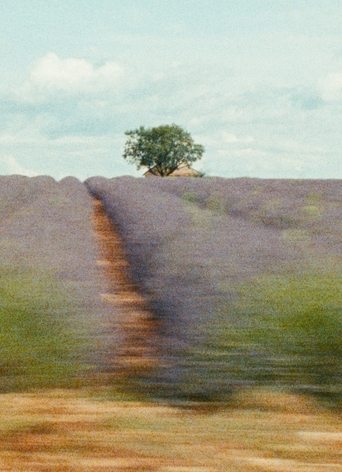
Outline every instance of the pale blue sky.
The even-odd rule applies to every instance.
[[[265,177],[324,178],[341,178],[342,131],[342,1],[335,0],[42,0],[0,0],[0,122],[0,173],[49,174],[59,178],[71,174],[83,179],[91,175],[112,176],[126,174],[140,175],[132,166],[127,165],[121,157],[125,130],[174,122],[186,128],[206,149],[205,157],[197,166],[210,175]]]

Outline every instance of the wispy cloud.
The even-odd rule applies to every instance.
[[[4,168],[4,172],[8,174],[12,174],[23,175],[31,177],[38,175],[38,173],[33,170],[21,165],[15,157],[11,155],[3,155],[5,156],[0,156],[0,163]]]
[[[157,74],[158,67],[138,69],[126,63],[124,69],[119,61],[109,57],[102,64],[75,56],[63,58],[55,53],[49,53],[34,61],[18,90],[13,87],[12,94],[3,97],[0,109],[3,125],[0,135],[0,144],[4,154],[17,157],[24,163],[29,153],[39,172],[60,176],[72,173],[82,178],[94,174],[116,175],[135,171],[124,166],[122,152],[125,131],[140,125],[151,126],[174,122],[188,129],[197,141],[205,145],[206,154],[202,167],[205,172],[230,176],[313,177],[334,175],[340,152],[340,135],[335,124],[341,120],[338,103],[341,86],[341,74],[334,74],[309,85],[301,79],[296,85],[285,85],[275,77],[268,81],[268,75],[252,84],[243,81],[238,85],[238,75],[233,73],[227,74],[227,69],[219,70],[207,69],[191,62],[172,62]],[[6,161],[14,170],[15,162]]]
[[[342,72],[337,72],[339,73],[334,73],[327,76],[323,81],[321,85],[321,92],[323,100],[329,101],[338,101],[342,100]]]
[[[115,62],[107,62],[100,66],[96,66],[84,59],[71,57],[67,58],[61,58],[57,54],[50,52],[36,61],[32,66],[28,78],[19,89],[17,93],[17,98],[30,101],[41,100],[49,98],[55,94],[70,95],[94,95],[115,90],[123,74],[123,68]]]
[[[254,138],[251,136],[237,136],[236,134],[225,131],[224,130],[221,134],[221,141],[226,144],[231,144],[246,143],[250,143],[254,141]]]

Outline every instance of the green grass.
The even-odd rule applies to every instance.
[[[224,400],[237,388],[253,386],[264,386],[316,395],[334,406],[341,407],[342,381],[342,300],[341,279],[334,274],[304,274],[288,276],[266,276],[255,279],[239,287],[237,302],[221,307],[216,316],[202,329],[207,333],[205,339],[183,357],[186,361],[183,367],[184,376],[180,385],[181,394],[187,397],[208,400]]]
[[[66,294],[64,289],[52,275],[32,271],[20,272],[4,269],[0,273],[0,391],[20,390],[68,385],[71,380],[79,375],[82,369],[81,360],[81,352],[82,344],[81,339],[82,329],[77,334],[76,325],[77,314],[72,302]]]
[[[266,278],[258,282],[252,291],[248,289],[250,296],[245,298],[252,308],[251,342],[256,342],[269,360],[274,378],[277,382],[300,391],[304,391],[325,396],[335,396],[341,394],[342,366],[342,294],[341,279],[333,275],[304,275],[300,277],[279,277],[275,279]]]

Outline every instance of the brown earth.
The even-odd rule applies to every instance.
[[[91,397],[90,392],[62,390],[29,394],[7,394],[1,396],[0,429],[0,471],[88,471],[215,472],[244,472],[261,471],[288,472],[341,471],[341,449],[342,443],[341,420],[298,397],[260,392],[237,398],[235,405],[217,411],[187,410],[144,402],[114,401],[98,397]]]
[[[107,359],[108,364],[114,363],[114,375],[120,374],[128,377],[138,372],[151,368],[158,360],[157,344],[157,323],[150,312],[146,303],[136,287],[130,279],[129,272],[122,241],[106,214],[101,200],[93,199],[94,208],[92,222],[98,243],[100,256],[96,263],[104,273],[108,284],[107,291],[100,294],[103,301],[111,306],[113,310],[113,315],[109,321],[111,330],[120,332],[121,343],[113,348],[115,359]],[[109,356],[113,355],[109,352]]]

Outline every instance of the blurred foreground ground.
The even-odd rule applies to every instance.
[[[0,431],[0,471],[129,471],[184,472],[229,471],[292,471],[341,471],[341,449],[342,443],[341,420],[302,398],[278,393],[256,392],[238,396],[229,406],[208,410],[205,405],[185,409],[160,405],[146,402],[106,400],[106,391],[57,390],[32,394],[1,394]]]

